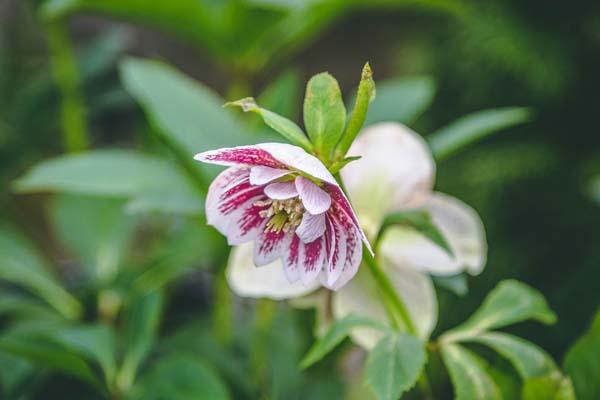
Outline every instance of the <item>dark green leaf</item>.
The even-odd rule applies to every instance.
[[[510,361],[523,379],[547,374],[557,370],[556,366],[550,355],[534,344],[518,337],[503,333],[489,332],[470,339],[471,341],[488,346]]]
[[[435,92],[435,83],[431,77],[423,76],[416,76],[383,81],[377,83],[376,96],[370,105],[364,125],[366,126],[381,122],[397,121],[408,125],[414,122],[430,105],[433,99]]]
[[[591,326],[587,332],[580,338],[579,338],[569,350],[564,361],[564,370],[572,379],[577,397],[581,399],[593,399],[600,398],[600,381],[598,378],[600,375],[600,311],[595,316]]]
[[[244,112],[253,112],[261,116],[263,120],[267,125],[280,134],[289,142],[297,146],[299,146],[310,152],[312,147],[310,142],[302,130],[292,121],[275,113],[260,107],[256,104],[253,98],[250,97],[224,104],[227,106],[240,106]]]
[[[377,236],[378,240],[382,238],[385,230],[394,225],[401,225],[411,227],[443,249],[451,256],[453,256],[452,250],[447,240],[434,224],[429,214],[425,211],[406,211],[404,212],[397,212],[386,215],[383,223]]]
[[[416,337],[406,334],[393,334],[385,337],[379,341],[375,347],[369,354],[366,366],[367,381],[379,400],[397,400],[400,395],[414,386],[422,372],[426,361],[426,354],[423,343]]]
[[[321,359],[340,343],[343,339],[347,337],[351,330],[356,327],[364,326],[384,330],[384,331],[388,329],[385,325],[365,317],[353,315],[350,315],[335,321],[330,327],[323,337],[319,338],[318,340],[311,348],[300,363],[301,368],[306,368],[310,366]]]
[[[64,316],[68,318],[77,318],[81,311],[81,306],[78,301],[65,290],[51,273],[50,269],[36,249],[22,236],[14,231],[0,227],[0,279],[22,286],[34,293],[52,306]]]
[[[230,398],[227,388],[214,370],[197,358],[183,354],[173,354],[158,360],[152,367],[140,380],[133,389],[133,394],[129,399],[150,400],[188,400],[192,399],[203,400],[225,400]]]
[[[159,324],[164,301],[164,297],[162,292],[156,291],[139,298],[136,298],[128,310],[126,316],[126,344],[124,360],[118,378],[120,388],[129,389],[134,381],[139,367],[151,350],[155,340]]]
[[[327,73],[321,73],[312,77],[307,84],[303,108],[305,128],[318,155],[323,159],[328,160],[334,147],[338,142],[343,132],[346,118],[346,110],[342,98],[340,89],[338,84],[334,77]]]
[[[501,395],[499,390],[488,374],[485,369],[485,362],[475,354],[460,345],[454,344],[447,344],[442,347],[441,352],[442,358],[448,370],[454,389],[456,400],[501,400]]]
[[[555,371],[544,376],[535,377],[527,379],[524,383],[522,391],[522,400],[574,400],[576,399],[571,380],[567,377],[562,376],[559,371]],[[580,397],[580,399],[593,399],[593,397]]]
[[[58,330],[51,334],[51,338],[58,343],[71,351],[92,362],[98,363],[103,370],[106,382],[109,387],[112,385],[116,370],[116,351],[115,334],[111,326],[97,324],[99,325],[85,325],[69,327]]]
[[[427,137],[435,159],[440,160],[444,159],[470,144],[475,142],[495,132],[529,121],[531,118],[531,113],[530,109],[521,107],[509,107],[479,111],[465,116],[436,131]]]
[[[51,210],[51,217],[58,236],[65,245],[72,250],[79,259],[84,268],[88,271],[95,281],[106,282],[114,278],[120,266],[123,256],[131,241],[134,225],[134,219],[130,216],[124,214],[123,207],[124,202],[119,199],[70,195],[62,195],[55,198]]]
[[[445,333],[440,339],[445,342],[458,341],[474,337],[485,331],[510,325],[529,319],[534,319],[546,324],[553,324],[556,320],[556,316],[549,308],[542,294],[536,290],[520,282],[513,280],[506,280],[499,283],[488,295],[483,303],[467,321]]]

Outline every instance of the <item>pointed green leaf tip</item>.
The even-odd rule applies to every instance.
[[[258,106],[253,97],[248,97],[236,101],[224,103],[224,107],[238,106],[245,112],[253,112],[261,116],[264,122],[270,127],[281,135],[292,144],[299,146],[309,152],[312,152],[312,145],[300,127],[290,120],[282,116]]]
[[[341,92],[338,83],[335,78],[328,73],[324,72],[316,75],[311,78],[307,84],[303,110],[304,112],[304,122],[309,137],[314,146],[317,156],[328,165],[333,149],[340,139],[344,130],[346,118],[346,110],[342,99]]]
[[[337,145],[335,156],[335,160],[340,160],[344,157],[363,125],[366,117],[370,102],[375,98],[375,85],[371,68],[367,61],[363,68],[353,111],[347,125],[346,129]]]

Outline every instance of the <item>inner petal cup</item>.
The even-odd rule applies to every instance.
[[[264,193],[270,198],[274,200],[285,200],[293,198],[299,195],[293,181],[291,182],[278,182],[272,183],[265,187]]]
[[[295,182],[296,188],[304,206],[307,211],[314,215],[326,212],[331,206],[331,196],[309,179],[301,176],[297,176]]]

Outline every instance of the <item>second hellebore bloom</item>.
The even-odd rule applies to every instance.
[[[323,285],[331,289],[338,289],[348,282],[356,273],[362,257],[362,242],[369,245],[348,200],[332,175],[318,159],[296,146],[278,143],[265,143],[257,145],[227,148],[196,154],[195,160],[231,167],[221,173],[210,186],[206,202],[206,221],[226,236],[230,245],[238,245],[254,241],[254,265],[260,266],[269,264],[280,258],[285,275],[290,283],[301,282],[306,286],[312,286],[318,278]]]

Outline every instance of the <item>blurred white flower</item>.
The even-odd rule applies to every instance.
[[[386,231],[380,241],[376,256],[379,263],[407,307],[418,335],[422,338],[428,338],[437,323],[437,301],[430,275],[449,276],[465,271],[474,275],[480,273],[485,264],[487,249],[484,228],[476,212],[458,199],[433,191],[435,176],[435,164],[429,149],[421,137],[403,125],[396,123],[382,123],[366,128],[352,145],[348,156],[362,156],[341,170],[342,179],[360,220],[370,239],[374,239],[386,214],[396,211],[426,210],[451,247],[453,257],[414,229],[404,226],[393,226]],[[361,269],[353,280],[341,289],[331,293],[332,318],[341,318],[349,314],[363,315],[384,323],[389,323],[378,288],[367,270]],[[241,269],[245,274],[257,272],[250,263],[241,261],[239,255],[242,249],[234,249],[229,268],[229,278],[235,291],[242,296],[277,298],[294,298],[301,295],[293,285],[282,287],[281,280],[274,275],[265,276],[260,287],[256,284],[253,291],[249,289],[254,279],[241,277]],[[357,328],[352,333],[352,340],[366,348],[371,348],[381,336],[380,332],[366,328]],[[311,296],[307,304],[313,304],[317,301],[324,301],[324,296]],[[327,319],[320,315],[320,333]],[[278,286],[276,294],[269,288]],[[239,280],[232,275],[240,274]]]

